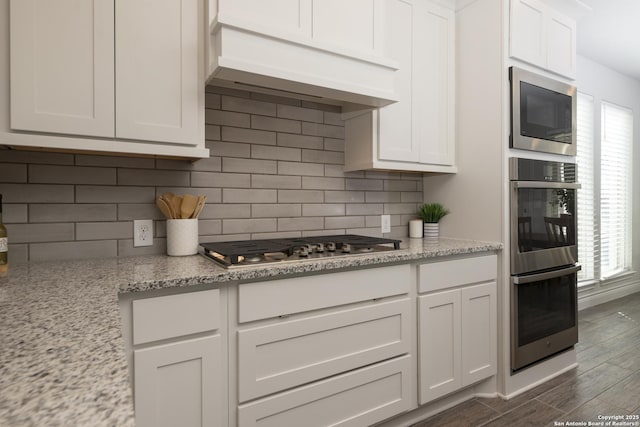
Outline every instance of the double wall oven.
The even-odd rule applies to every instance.
[[[576,163],[553,162],[519,158],[510,158],[511,224],[511,366],[513,373],[543,359],[573,346],[578,341],[577,307],[577,272],[581,269],[577,262],[577,242],[576,199],[579,186],[576,182]]]

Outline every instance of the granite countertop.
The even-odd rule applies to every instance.
[[[38,263],[11,266],[9,273],[0,280],[0,426],[134,426],[132,398],[120,325],[118,293],[137,292],[154,289],[192,286],[215,282],[233,282],[294,274],[300,274],[390,263],[418,261],[436,257],[500,250],[503,244],[442,238],[435,242],[418,239],[404,239],[400,250],[332,259],[314,260],[225,270],[202,256],[179,257],[151,256]]]

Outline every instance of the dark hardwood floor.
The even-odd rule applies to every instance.
[[[477,426],[495,427],[502,426],[522,426],[541,427],[567,425],[571,422],[594,422],[605,421],[598,416],[631,415],[636,419],[621,419],[617,422],[629,422],[628,426],[640,425],[637,417],[640,413],[640,292],[633,295],[583,310],[579,314],[579,343],[576,348],[579,366],[510,400],[479,398],[472,399],[417,424],[412,427]]]

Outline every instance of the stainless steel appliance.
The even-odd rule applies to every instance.
[[[511,85],[511,126],[510,147],[559,154],[576,155],[577,128],[576,123],[577,105],[577,92],[574,86],[514,67],[510,67],[509,74]]]
[[[578,341],[577,316],[577,272],[581,269],[577,263],[577,230],[576,211],[577,191],[580,186],[576,182],[576,167],[575,163],[554,162],[517,158],[510,158],[511,209],[511,366],[513,372],[574,345]]]
[[[356,235],[330,235],[299,238],[289,238],[275,239],[201,243],[201,253],[225,268],[236,268],[264,264],[300,261],[312,259],[322,259],[387,251],[399,249],[401,241],[399,240]]]
[[[511,218],[511,274],[520,274],[574,264],[577,262],[576,222],[577,191],[581,187],[576,181],[576,163],[552,162],[518,158],[510,158]]]

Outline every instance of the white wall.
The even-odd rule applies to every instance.
[[[634,119],[633,188],[632,201],[634,214],[632,227],[633,233],[633,264],[634,274],[626,277],[622,280],[612,280],[611,282],[581,290],[580,295],[580,308],[594,305],[640,290],[640,275],[636,272],[640,270],[640,213],[640,159],[640,81],[633,79],[585,57],[577,56],[577,78],[575,84],[580,92],[593,96],[595,103],[595,125],[594,134],[597,142],[599,140],[600,130],[600,102],[605,101],[632,109],[634,114]]]

